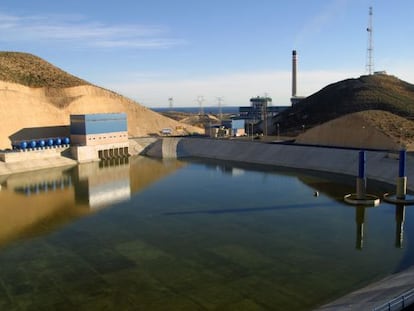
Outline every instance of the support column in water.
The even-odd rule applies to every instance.
[[[396,195],[397,199],[405,199],[406,195],[407,183],[407,177],[405,176],[406,158],[406,150],[402,149],[399,153],[399,174],[397,180]]]
[[[359,159],[358,172],[358,176],[356,182],[356,198],[360,200],[362,200],[366,198],[366,172],[365,174],[366,168],[366,155],[365,151],[361,150],[360,152],[359,150]]]

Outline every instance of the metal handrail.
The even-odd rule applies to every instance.
[[[402,310],[406,307],[411,306],[409,305],[414,304],[414,288],[410,290],[387,302],[380,306],[374,308],[373,311],[398,311]]]

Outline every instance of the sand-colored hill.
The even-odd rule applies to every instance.
[[[71,114],[108,113],[125,112],[128,117],[128,132],[131,137],[154,135],[159,135],[163,128],[170,128],[174,134],[183,135],[190,133],[204,133],[202,129],[189,125],[184,124],[161,115],[127,98],[115,93],[93,85],[62,70],[38,57],[27,53],[13,52],[0,52],[0,149],[10,148],[13,140],[69,135],[69,122]]]
[[[11,144],[10,138],[20,138],[31,135],[27,129],[45,127],[44,132],[33,130],[33,136],[54,136],[53,127],[69,125],[70,114],[99,113],[124,112],[128,114],[128,132],[131,137],[153,135],[158,135],[163,128],[171,128],[175,134],[202,133],[201,128],[185,125],[169,118],[165,117],[122,96],[101,88],[90,85],[85,85],[66,88],[52,88],[48,87],[34,88],[8,82],[0,81],[0,149],[10,148]],[[29,139],[33,137],[25,137]]]
[[[318,145],[380,149],[393,150],[397,150],[404,147],[410,150],[414,150],[414,122],[386,111],[378,110],[368,110],[359,112],[348,114],[312,128],[299,135],[296,140],[297,143],[313,144]]]

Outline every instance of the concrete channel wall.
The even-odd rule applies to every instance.
[[[167,158],[175,158],[196,157],[248,163],[278,166],[289,168],[305,169],[356,176],[358,172],[358,150],[323,147],[304,146],[291,144],[273,144],[250,141],[222,140],[203,138],[176,138],[172,137],[158,140],[148,148],[145,154],[152,157]],[[398,152],[367,151],[366,159],[366,172],[368,178],[395,185],[398,174]],[[414,158],[407,156],[406,174],[408,178],[408,190],[414,190]]]

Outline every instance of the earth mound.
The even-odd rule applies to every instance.
[[[299,135],[296,139],[296,143],[330,146],[392,150],[397,150],[403,148],[410,150],[414,150],[414,122],[389,112],[380,110],[368,110],[345,115],[310,129]]]
[[[404,118],[411,119],[414,117],[414,85],[401,80],[393,76],[385,74],[374,74],[352,79],[343,80],[329,85],[282,112],[274,120],[274,124],[279,123],[280,128],[283,132],[298,133],[310,128],[351,113],[369,110],[380,110],[388,112]]]

